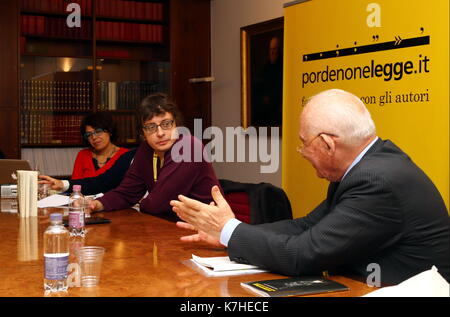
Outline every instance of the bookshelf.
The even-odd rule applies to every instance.
[[[133,119],[133,110],[146,95],[158,91],[169,93],[169,77],[163,73],[169,73],[167,43],[164,39],[164,30],[168,25],[166,2],[146,2],[115,0],[76,0],[71,2],[63,0],[20,0],[20,102],[21,114],[20,126],[21,148],[52,144],[56,146],[83,146],[78,128],[84,115],[93,111],[112,111],[120,133],[118,143],[123,146],[135,146],[138,141],[136,124]],[[79,4],[80,27],[69,27],[67,20],[73,11],[65,9],[69,3]]]
[[[0,79],[0,100],[0,146],[8,158],[19,158],[24,156],[24,149],[28,158],[33,156],[33,151],[39,152],[41,156],[55,148],[72,150],[83,147],[79,129],[82,118],[89,113],[99,111],[109,111],[113,113],[119,132],[118,145],[129,147],[137,146],[139,138],[134,110],[144,96],[154,92],[165,92],[173,96],[183,112],[187,128],[192,128],[194,117],[203,119],[204,127],[210,126],[210,84],[189,84],[189,78],[210,76],[210,25],[209,0],[23,0],[17,1],[5,0],[0,2],[0,40],[11,48],[11,52],[0,52],[1,58],[0,65],[5,72]],[[81,27],[68,27],[66,20],[71,13],[66,11],[66,7],[72,3],[79,4]],[[73,164],[73,160],[67,163],[70,172]]]

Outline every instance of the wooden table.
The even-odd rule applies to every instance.
[[[69,289],[66,296],[73,297],[83,296],[118,297],[240,297],[254,296],[240,286],[240,282],[280,278],[285,276],[269,273],[224,277],[209,278],[199,273],[187,264],[192,254],[200,256],[226,256],[225,249],[216,249],[205,244],[187,244],[179,241],[179,237],[189,232],[177,228],[173,222],[137,212],[131,209],[98,214],[113,221],[108,224],[88,225],[85,239],[72,239],[70,243],[71,251],[81,245],[90,246],[101,246],[106,249],[99,286],[90,288],[81,287]],[[0,252],[0,297],[44,297],[43,282],[44,274],[42,240],[43,232],[49,224],[49,212],[58,210],[41,209],[38,218],[20,219],[17,214],[0,212],[1,247]],[[349,291],[330,293],[324,296],[360,296],[375,290],[364,283],[341,276],[332,276],[331,279],[342,283],[349,287]]]

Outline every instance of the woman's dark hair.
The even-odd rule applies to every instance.
[[[162,93],[156,93],[148,96],[143,99],[137,110],[137,117],[141,126],[145,121],[150,120],[155,116],[162,115],[167,112],[172,115],[177,126],[182,126],[183,122],[182,115],[178,107],[166,94]]]
[[[116,124],[112,116],[109,112],[97,112],[88,115],[84,117],[81,123],[80,128],[80,132],[82,136],[84,144],[90,146],[90,142],[83,137],[86,132],[86,126],[90,126],[95,129],[101,128],[102,129],[110,134],[110,139],[113,144],[116,141],[118,136],[117,133],[117,129]]]

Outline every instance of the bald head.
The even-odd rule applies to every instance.
[[[322,92],[310,98],[305,106],[301,116],[301,129],[303,134],[316,135],[320,133],[326,133],[339,136],[341,142],[349,146],[359,146],[375,136],[375,126],[370,114],[362,101],[356,96],[343,90],[337,89],[331,89]]]

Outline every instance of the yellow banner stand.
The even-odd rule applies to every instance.
[[[374,1],[352,0],[341,1],[329,0],[310,0],[306,1],[294,1],[285,5],[284,89],[283,131],[282,184],[290,199],[296,217],[304,216],[325,198],[328,182],[317,177],[312,166],[297,153],[299,117],[304,99],[326,89],[339,88],[352,92],[361,98],[371,113],[377,128],[377,135],[383,139],[390,139],[411,157],[414,162],[430,177],[439,190],[449,209],[449,0],[380,0]]]

